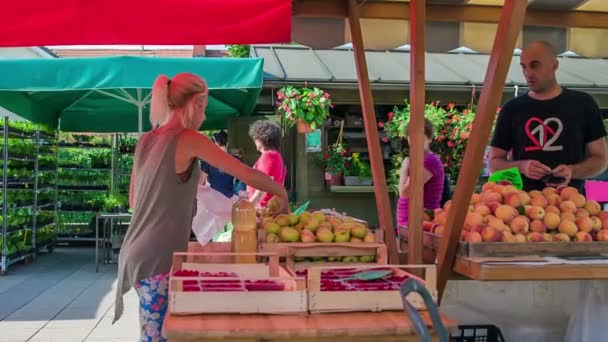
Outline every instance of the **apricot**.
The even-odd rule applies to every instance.
[[[482,238],[480,233],[471,231],[467,236],[467,241],[471,243],[477,243],[482,242]]]
[[[487,205],[480,203],[476,205],[475,210],[474,212],[479,214],[483,216],[486,216],[491,214],[491,211]]]
[[[588,212],[591,216],[595,216],[599,214],[601,212],[601,208],[600,204],[596,201],[591,200],[586,202],[584,207]]]
[[[531,202],[531,198],[527,193],[522,191],[522,192],[519,193],[521,202],[524,206],[529,204]]]
[[[579,217],[575,222],[576,226],[578,227],[579,231],[587,232],[591,232],[593,229],[593,221],[588,217]]]
[[[499,218],[508,224],[518,213],[517,212],[513,207],[506,205],[500,205],[496,210],[495,215],[498,219]]]
[[[503,194],[505,204],[510,206],[514,208],[518,207],[522,205],[521,197],[520,197],[519,193],[515,192],[511,192],[509,193]]]
[[[542,220],[536,219],[530,223],[530,230],[531,232],[535,232],[543,234],[547,232],[547,227]]]
[[[574,237],[578,231],[578,229],[574,221],[568,220],[563,220],[563,218],[558,227],[560,233],[563,233],[571,237]]]
[[[532,219],[542,220],[546,214],[546,212],[544,209],[544,208],[538,206],[534,206],[530,208],[526,214]]]
[[[551,213],[550,212],[554,213],[558,215],[562,214],[561,213],[560,209],[556,206],[552,205],[548,205],[545,209],[546,214],[547,213]]]
[[[503,201],[503,197],[499,192],[489,191],[490,192],[483,193],[481,196],[481,201],[484,202],[488,203],[489,202],[497,202],[502,203]]]
[[[545,197],[549,197],[550,195],[557,194],[557,190],[555,188],[551,187],[545,187],[542,191],[543,195],[545,195]]]
[[[482,192],[485,192],[493,189],[496,185],[496,183],[492,182],[486,182],[482,187]]]
[[[533,206],[541,207],[544,208],[549,204],[547,199],[544,195],[540,195],[538,196],[532,197],[530,204]]]
[[[539,196],[544,196],[542,192],[538,190],[534,190],[530,192],[529,191],[529,196],[532,198]]]
[[[512,233],[508,231],[504,231],[503,233],[502,231],[502,240],[503,242],[512,243],[516,242],[515,237]]]
[[[572,201],[575,205],[578,208],[582,208],[585,206],[586,202],[586,198],[581,194],[575,194],[571,196],[570,197],[570,201]]]
[[[599,231],[597,235],[597,240],[600,241],[608,241],[608,229],[603,229]]]
[[[595,231],[599,231],[602,229],[603,225],[601,220],[597,216],[593,216],[589,218],[592,220],[593,224],[593,230]]]
[[[566,200],[562,202],[559,207],[562,213],[566,212],[570,212],[575,213],[577,209],[575,203],[569,200]]]
[[[576,233],[574,241],[579,242],[589,242],[593,241],[592,236],[587,232],[580,231]]]
[[[588,217],[590,216],[588,211],[587,210],[583,208],[580,208],[576,210],[575,215],[577,218],[582,217]]]
[[[560,196],[554,193],[546,197],[549,204],[550,205],[555,206],[559,206],[563,200],[562,199]]]
[[[528,221],[522,216],[518,216],[512,220],[510,224],[511,230],[514,234],[519,233],[524,234],[528,232],[530,227],[530,225]]]
[[[527,235],[527,240],[530,242],[544,242],[544,238],[543,234],[535,232],[532,232]]]
[[[565,201],[570,200],[570,197],[579,193],[577,189],[572,187],[567,187],[563,189],[562,189],[560,193],[560,197]]]
[[[515,242],[518,243],[524,243],[528,242],[526,235],[518,233],[519,234],[515,234]]]
[[[481,199],[481,195],[476,193],[474,193],[471,198],[471,204],[475,205],[479,203],[480,203]]]
[[[571,241],[570,237],[566,234],[562,233],[558,233],[554,235],[553,236],[553,241],[560,242],[567,242]]]
[[[465,224],[471,226],[471,227],[477,224],[482,224],[484,220],[483,216],[481,214],[475,213],[468,213],[465,219]]]
[[[498,242],[500,241],[502,236],[498,230],[493,227],[487,227],[481,232],[482,240],[485,242]]]
[[[560,215],[557,213],[551,212],[547,212],[543,220],[544,223],[548,229],[553,230],[558,228],[561,221]]]
[[[576,219],[576,216],[571,212],[565,212],[561,214],[560,217],[562,221],[567,220],[573,221],[573,223]]]

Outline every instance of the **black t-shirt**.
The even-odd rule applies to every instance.
[[[586,144],[606,136],[606,132],[598,105],[589,94],[564,88],[562,93],[553,99],[545,100],[537,100],[530,97],[527,93],[510,100],[502,108],[498,118],[491,146],[508,151],[512,150],[513,160],[536,160],[552,168],[556,167],[561,164],[571,165],[581,162],[587,158]],[[540,190],[547,186],[543,182],[530,179],[522,175],[525,191]],[[569,185],[583,191],[584,180],[573,179]]]

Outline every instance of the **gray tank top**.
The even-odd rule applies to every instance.
[[[168,128],[161,132],[156,129],[141,136],[136,148],[134,161],[135,175],[135,183],[134,187],[135,203],[132,219],[120,251],[114,322],[119,319],[123,311],[123,296],[138,281],[160,274],[169,272],[172,264],[172,253],[178,251],[186,251],[191,229],[192,221],[195,211],[196,193],[200,172],[194,161],[188,170],[189,177],[175,174],[175,161],[177,140],[183,129]]]

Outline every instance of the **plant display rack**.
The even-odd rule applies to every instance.
[[[9,121],[9,117],[4,117],[0,123],[3,138],[2,153],[2,231],[0,242],[0,273],[4,274],[10,266],[20,261],[31,261],[42,248],[51,252],[56,241],[55,227],[56,209],[55,187],[56,179],[56,163],[55,154],[56,135],[52,132],[43,131],[38,127],[31,124],[17,121]]]
[[[91,135],[62,133],[57,151],[58,173],[58,224],[57,229],[59,242],[94,241],[94,213],[103,210],[106,201],[111,189],[113,180],[112,158],[114,142],[113,135]]]
[[[131,172],[133,165],[135,147],[138,140],[139,139],[135,136],[124,134],[117,137],[117,169],[115,174],[117,193],[123,195],[128,196],[131,176]]]

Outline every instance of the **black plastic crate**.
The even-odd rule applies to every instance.
[[[506,341],[498,327],[494,325],[462,325],[458,327],[459,331],[459,335],[455,336],[452,336],[452,341],[457,342],[506,342]]]

